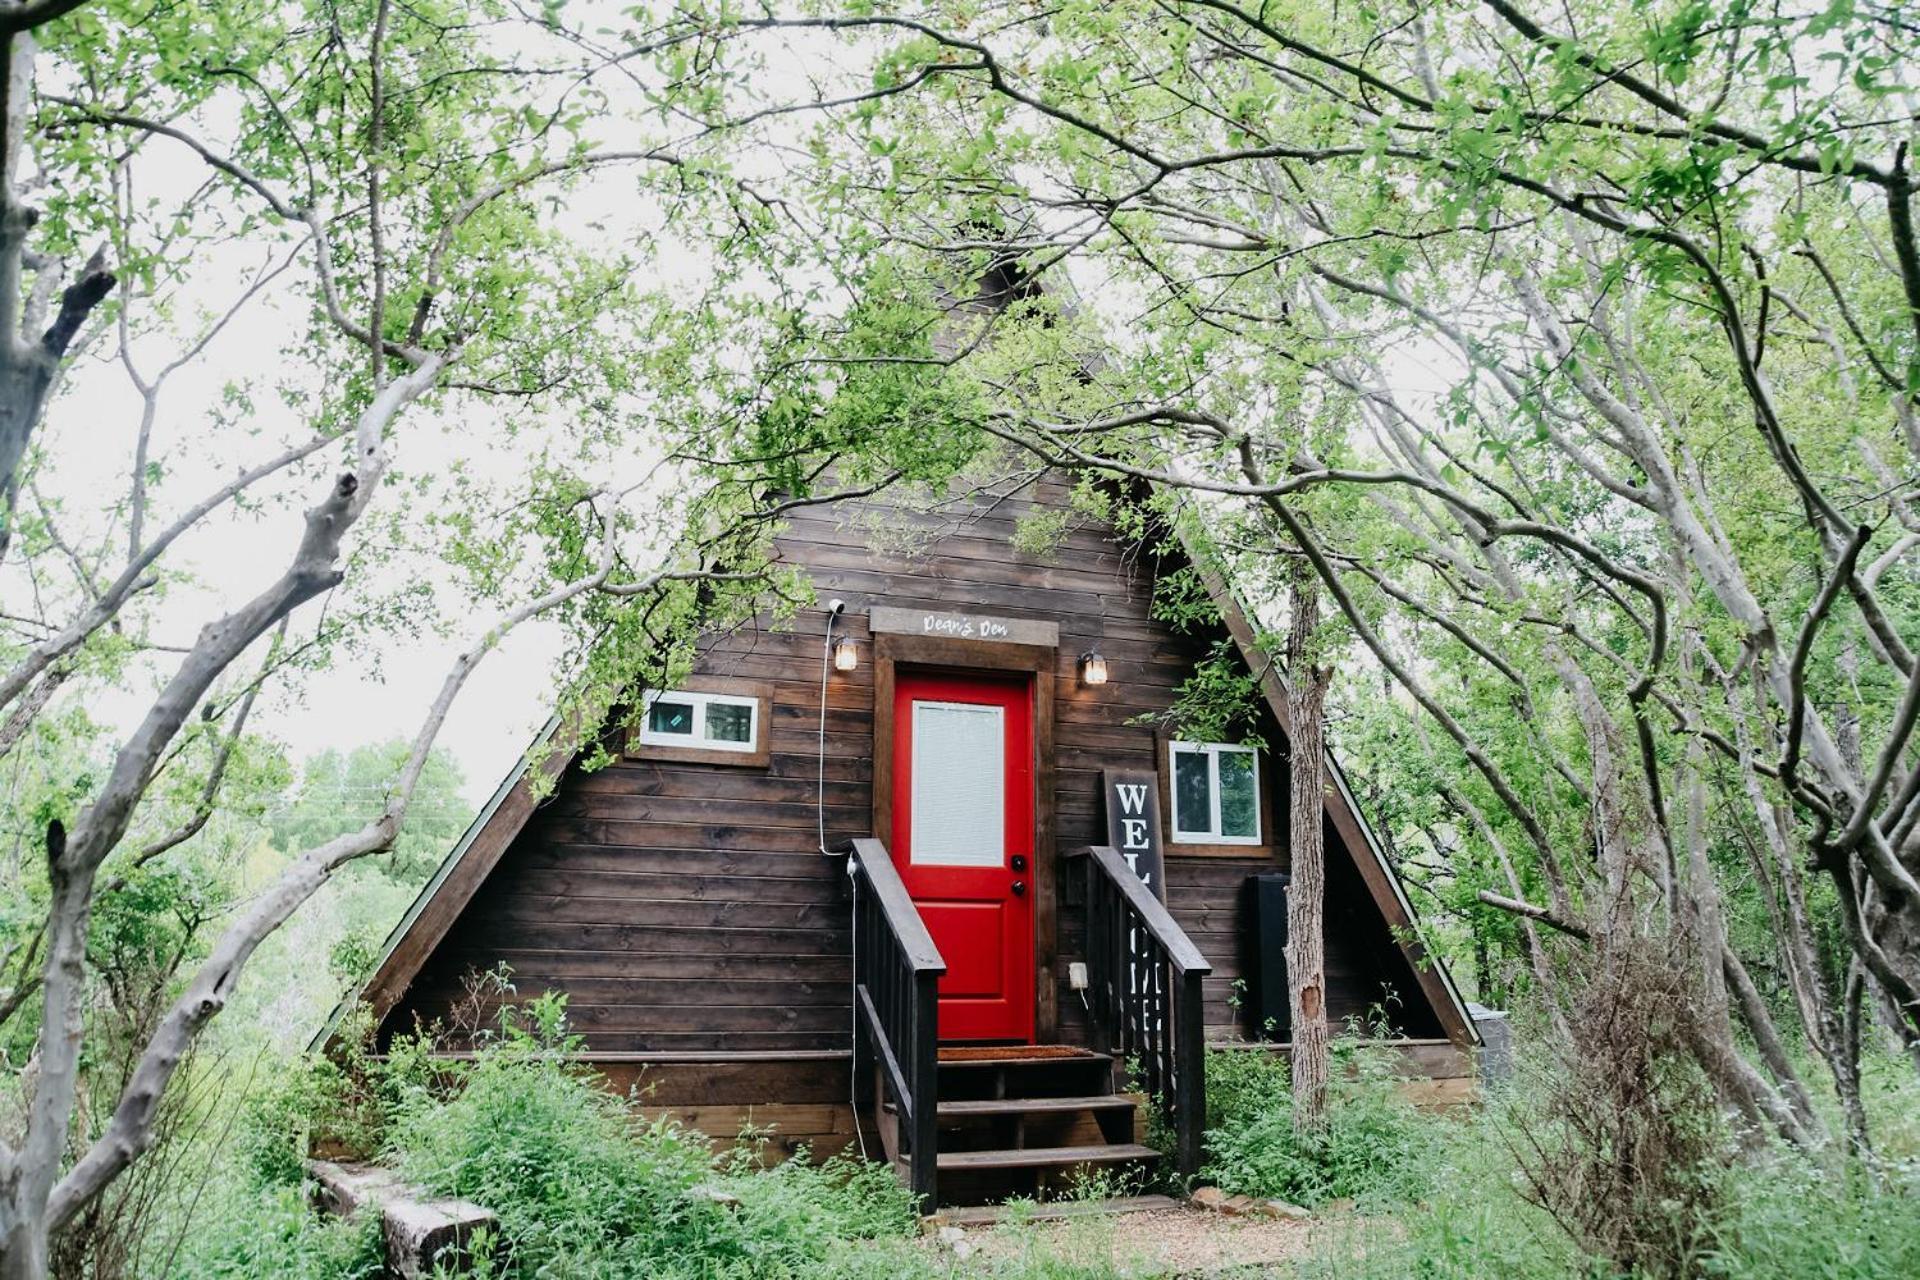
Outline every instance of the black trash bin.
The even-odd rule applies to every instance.
[[[1251,994],[1256,1038],[1279,1042],[1288,1041],[1291,1030],[1288,973],[1286,955],[1288,936],[1288,915],[1287,892],[1291,877],[1285,873],[1260,873],[1249,877],[1252,886],[1255,957],[1254,975],[1255,989]]]

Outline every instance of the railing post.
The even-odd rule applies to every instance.
[[[1175,1159],[1182,1177],[1193,1177],[1200,1170],[1206,1111],[1205,1077],[1204,1010],[1201,973],[1189,971],[1179,974],[1180,987],[1173,1013],[1173,1084],[1177,1150]]]
[[[915,974],[912,1047],[910,1189],[919,1200],[921,1212],[931,1212],[937,1203],[936,1192],[938,1143],[937,1132],[937,974],[923,970]]]
[[[1105,1052],[1111,1052],[1115,1046],[1105,988],[1106,974],[1104,955],[1108,914],[1100,891],[1099,870],[1092,858],[1087,856],[1085,889],[1086,935],[1085,947],[1090,969],[1088,1010],[1091,1036],[1095,1046]]]
[[[1083,853],[1087,860],[1087,954],[1091,972],[1093,1027],[1110,1053],[1139,1057],[1141,1087],[1153,1094],[1174,1125],[1174,1161],[1183,1177],[1196,1175],[1202,1162],[1205,1119],[1205,1019],[1203,980],[1212,968],[1166,909],[1127,868],[1114,848],[1093,845]]]
[[[851,1024],[851,1059],[852,1077],[856,1090],[852,1103],[857,1109],[859,1096],[871,1090],[876,1066],[871,1037],[856,995],[853,1001]],[[870,936],[870,923],[873,913],[866,897],[860,894],[858,860],[853,858],[851,865],[856,869],[852,879],[855,897],[853,926],[856,936]],[[855,954],[853,976],[856,990],[872,988],[867,970],[873,968],[870,955]],[[857,1114],[853,1122],[858,1123]]]
[[[897,1161],[904,1155],[908,1185],[922,1211],[930,1212],[937,1203],[937,986],[947,968],[880,841],[857,838],[846,846],[858,892],[854,1054],[856,1069],[864,1060],[879,1078],[879,1095],[890,1096],[895,1103],[894,1127],[882,1131],[889,1140],[888,1156]]]

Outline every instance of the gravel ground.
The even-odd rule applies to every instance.
[[[1173,1209],[966,1229],[958,1241],[929,1235],[928,1244],[954,1256],[963,1275],[975,1261],[982,1264],[1032,1251],[1083,1263],[1110,1261],[1126,1275],[1142,1277],[1210,1277],[1266,1267],[1305,1255],[1320,1239],[1350,1232],[1354,1220],[1337,1218],[1302,1221],[1233,1217],[1197,1209]]]

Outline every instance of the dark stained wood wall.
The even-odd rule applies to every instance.
[[[810,609],[784,630],[750,628],[715,637],[703,651],[699,673],[772,682],[770,764],[764,768],[621,760],[592,775],[569,769],[386,1022],[389,1030],[432,1019],[450,1022],[471,971],[509,965],[521,999],[551,987],[568,991],[573,1025],[597,1055],[680,1056],[837,1050],[848,1045],[848,917],[841,861],[818,853],[814,799],[824,613]],[[799,510],[779,543],[780,557],[809,571],[821,600],[845,599],[844,628],[861,643],[861,667],[829,679],[826,724],[826,843],[870,833],[873,658],[865,618],[875,604],[1055,620],[1061,629],[1055,703],[1057,850],[1101,839],[1100,769],[1159,766],[1154,727],[1134,721],[1165,711],[1210,638],[1184,638],[1150,617],[1154,567],[1081,519],[1046,556],[1022,556],[1011,543],[1021,517],[1068,508],[1066,489],[1049,479],[949,515],[825,507]],[[1250,1010],[1235,1007],[1235,981],[1253,968],[1243,892],[1248,875],[1285,866],[1283,856],[1183,857],[1169,844],[1169,907],[1215,966],[1205,988],[1213,1036],[1244,1036]],[[1328,966],[1333,1017],[1360,1015],[1396,987],[1419,1010],[1418,990],[1330,831]],[[1065,981],[1081,937],[1079,863],[1059,864],[1061,954],[1055,971],[1063,1041],[1084,1038],[1083,1004]],[[1077,655],[1094,646],[1108,658],[1110,683],[1087,689],[1078,681]],[[1406,1034],[1438,1034],[1429,1015],[1407,1018]],[[1284,788],[1284,767],[1272,753],[1264,786]],[[1261,708],[1263,737],[1278,746],[1279,730]]]

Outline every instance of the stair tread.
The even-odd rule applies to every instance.
[[[1137,1105],[1133,1099],[1122,1095],[1107,1094],[1089,1096],[962,1100],[942,1101],[937,1104],[938,1115],[945,1116],[1001,1115],[1041,1112],[1071,1112],[1087,1110],[1109,1110],[1132,1109]]]
[[[1096,1163],[1111,1163],[1158,1158],[1160,1153],[1151,1147],[1129,1142],[1086,1146],[1030,1148],[939,1153],[936,1168],[945,1171],[983,1169],[1038,1168]]]
[[[939,1059],[937,1065],[943,1071],[959,1069],[1012,1067],[1041,1068],[1064,1065],[1081,1065],[1102,1060],[1104,1055],[1082,1050],[1074,1053],[1040,1057],[1013,1056],[973,1057],[957,1059]]]

